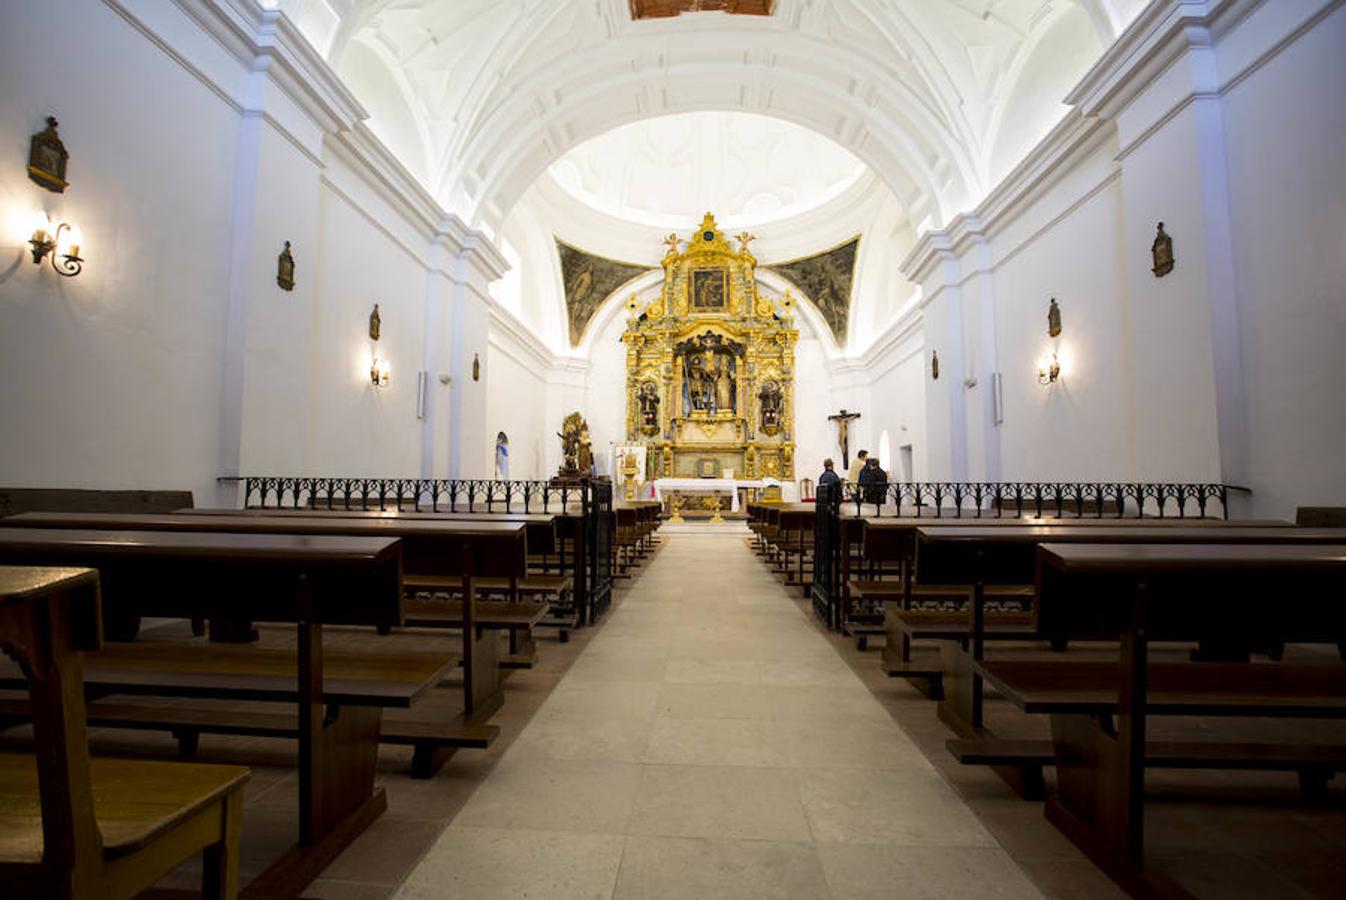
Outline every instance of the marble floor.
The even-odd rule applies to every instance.
[[[866,687],[797,600],[750,551],[741,525],[664,528],[664,545],[623,589],[620,603],[403,883],[397,898],[587,897],[1031,897],[1039,893],[998,841]]]

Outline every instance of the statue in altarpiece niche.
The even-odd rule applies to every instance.
[[[717,413],[734,411],[736,406],[735,399],[735,383],[731,370],[731,357],[721,354],[715,376],[715,409]]]
[[[775,380],[767,380],[763,385],[759,393],[760,425],[762,431],[768,434],[773,434],[779,429],[782,398],[780,386]]]
[[[640,409],[641,429],[647,434],[657,434],[659,430],[659,408],[660,400],[657,385],[652,381],[644,381],[641,386],[638,396],[638,401]]]

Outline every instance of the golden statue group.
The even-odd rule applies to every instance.
[[[731,247],[708,212],[698,232],[684,243],[675,234],[666,239],[668,250],[663,260],[664,280],[660,296],[642,308],[633,295],[627,306],[629,317],[623,340],[627,346],[627,440],[646,442],[651,477],[716,477],[731,471],[739,478],[793,478],[794,441],[792,436],[795,330],[790,296],[778,304],[757,292],[754,258],[748,248],[754,236],[740,233],[737,249]]]

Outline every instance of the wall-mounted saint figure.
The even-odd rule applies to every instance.
[[[1163,222],[1158,222],[1157,227],[1157,232],[1152,244],[1153,274],[1157,277],[1162,277],[1168,274],[1173,270],[1175,261],[1172,238],[1166,233]]]
[[[285,241],[283,250],[278,257],[277,282],[279,287],[287,291],[292,291],[295,286],[295,262],[291,250],[291,241]]]
[[[1062,328],[1061,312],[1057,300],[1053,297],[1050,301],[1048,315],[1048,333],[1050,337],[1056,337],[1060,335]]]

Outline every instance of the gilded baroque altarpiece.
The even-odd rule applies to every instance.
[[[708,212],[699,230],[684,243],[674,234],[667,238],[668,250],[662,261],[664,280],[660,295],[642,310],[633,295],[628,304],[628,324],[622,339],[627,346],[627,440],[644,442],[649,448],[652,477],[717,477],[793,479],[794,465],[793,415],[795,346],[799,335],[793,323],[793,304],[788,294],[779,305],[756,291],[756,261],[748,249],[752,234],[737,235],[738,249],[731,246]]]

